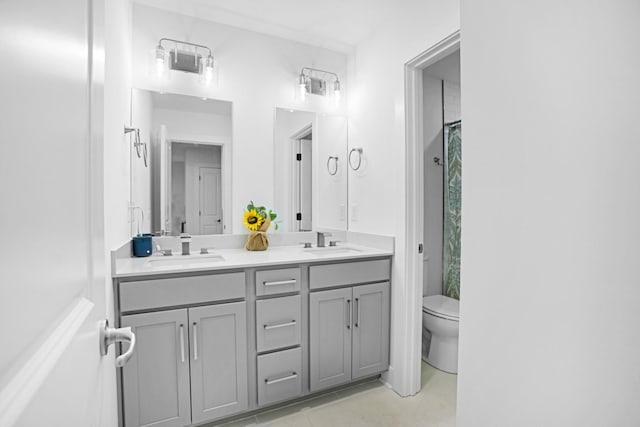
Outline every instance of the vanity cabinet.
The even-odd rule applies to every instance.
[[[120,427],[178,427],[201,424],[295,399],[358,379],[377,375],[389,368],[389,327],[391,258],[380,257],[350,260],[302,263],[261,268],[251,267],[193,273],[154,275],[116,279],[116,315],[121,327],[131,326],[136,336],[136,347],[132,357],[120,372]],[[120,350],[127,351],[127,343]]]
[[[309,308],[310,384],[310,391],[313,392],[385,371],[389,363],[390,285],[388,281],[383,282],[360,284],[348,287],[311,292],[309,298]],[[345,277],[354,282],[388,280],[390,273],[390,265],[388,260],[373,261],[316,266],[310,267],[310,288],[320,289],[345,285]]]
[[[134,281],[119,283],[119,298],[121,327],[131,326],[136,336],[136,348],[132,357],[122,370],[122,407],[124,427],[151,426],[166,427],[191,425],[225,417],[248,409],[248,391],[246,301],[230,302],[226,300],[245,298],[245,281],[243,272],[219,274]],[[168,307],[177,304],[190,306],[173,309]]]
[[[244,302],[233,303],[121,316],[121,326],[131,326],[137,338],[136,349],[131,359],[123,368],[123,386],[125,426],[182,426],[220,418],[247,409],[248,405],[247,385],[246,312]]]

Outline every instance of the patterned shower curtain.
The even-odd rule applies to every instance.
[[[456,299],[460,299],[460,252],[461,220],[461,174],[462,170],[461,147],[461,121],[445,125],[444,170],[444,212],[443,225],[444,229],[443,236],[443,270],[444,274],[443,281],[444,295]]]

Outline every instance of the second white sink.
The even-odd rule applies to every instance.
[[[173,266],[182,265],[187,266],[220,262],[226,260],[223,256],[215,254],[191,255],[184,256],[178,254],[170,256],[152,259],[148,261],[149,265],[156,267],[163,266]]]
[[[314,255],[320,256],[327,255],[325,256],[340,254],[353,254],[357,253],[362,252],[362,250],[350,247],[344,246],[328,246],[330,247],[316,248],[311,248],[303,249],[304,252],[310,253]]]

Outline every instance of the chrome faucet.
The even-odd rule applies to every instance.
[[[332,234],[328,232],[317,232],[317,247],[325,247],[325,237],[331,236]]]
[[[188,233],[184,233],[180,235],[180,239],[182,248],[182,255],[190,255],[190,247],[191,237]]]

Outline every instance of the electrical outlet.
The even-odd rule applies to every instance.
[[[358,221],[358,213],[359,209],[358,208],[358,204],[352,204],[351,207],[351,213],[350,217],[352,221]]]
[[[339,220],[341,221],[345,221],[346,219],[346,206],[343,204],[342,203],[339,207]]]

